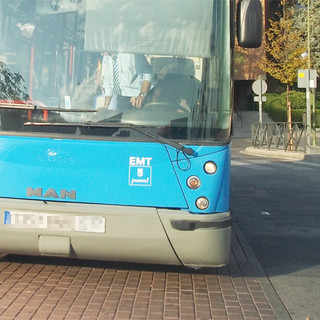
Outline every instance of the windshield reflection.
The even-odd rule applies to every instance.
[[[181,30],[180,44],[176,49],[178,54],[165,54],[161,51],[172,51],[170,42],[166,43],[156,55],[156,47],[139,53],[119,50],[108,50],[107,45],[96,41],[104,36],[111,37],[109,31],[99,31],[103,26],[103,18],[96,22],[92,13],[86,12],[87,8],[96,8],[95,2],[90,0],[86,6],[85,1],[68,1],[58,2],[34,0],[0,0],[0,38],[1,42],[0,57],[0,129],[8,131],[77,133],[57,126],[38,127],[29,124],[38,122],[63,124],[74,123],[129,123],[146,128],[166,138],[187,140],[228,139],[230,131],[230,102],[229,75],[223,72],[224,59],[229,59],[228,50],[210,58],[210,41],[205,41],[195,49],[198,53],[205,52],[205,56],[191,56],[184,54],[193,50],[187,37],[189,27],[182,23],[177,30]],[[198,16],[193,23],[199,25],[192,38],[198,38],[199,31],[208,39],[213,37],[212,12],[205,17]],[[189,8],[184,19],[192,19],[192,11],[196,9],[200,13],[212,10],[212,1],[205,1],[200,6],[193,1],[187,0]],[[215,50],[219,52],[220,45],[218,41],[215,45]],[[161,41],[169,40],[168,32]],[[104,10],[107,10],[106,1],[102,1]],[[175,2],[167,1],[168,5],[173,6]],[[175,34],[175,41],[180,38]],[[104,135],[109,136],[106,129]]]

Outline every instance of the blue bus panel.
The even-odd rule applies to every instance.
[[[10,136],[1,136],[0,141],[0,172],[2,179],[0,186],[0,194],[2,198],[30,199],[38,200],[117,205],[140,206],[183,209],[194,213],[201,212],[195,205],[196,199],[201,196],[210,199],[210,205],[203,213],[221,212],[229,211],[229,189],[230,151],[229,146],[217,147],[193,147],[196,152],[194,156],[188,156],[169,146],[155,143],[120,142],[104,141],[41,138]],[[196,176],[200,178],[201,184],[197,190],[193,190],[188,187],[186,182],[189,176]],[[217,173],[210,175],[205,173],[203,167],[206,161],[214,161],[217,166]]]

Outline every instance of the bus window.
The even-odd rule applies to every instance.
[[[2,1],[2,14],[7,14],[7,22],[2,30],[2,40],[6,48],[2,55],[3,70],[10,70],[12,77],[15,73],[20,79],[16,84],[21,92],[9,95],[3,90],[1,100],[9,99],[31,105],[24,111],[19,111],[17,117],[14,111],[2,111],[2,129],[37,132],[76,133],[70,126],[34,126],[30,124],[42,121],[53,123],[106,123],[116,121],[148,127],[159,134],[174,139],[219,140],[228,139],[230,131],[231,108],[226,108],[230,103],[221,104],[222,99],[229,99],[227,93],[219,89],[222,80],[226,82],[228,76],[222,66],[230,48],[224,48],[224,42],[216,35],[221,30],[221,24],[215,17],[216,12],[212,10],[212,1],[207,0],[200,3],[190,0],[186,1],[151,2],[143,12],[145,18],[129,14],[132,2],[122,1],[111,1],[99,2],[90,0],[73,2],[65,1],[54,4],[49,1],[34,1],[35,5],[31,5],[32,1],[18,1],[16,6],[11,6],[9,1]],[[149,62],[152,79],[150,87],[141,107],[121,109],[120,97],[109,93],[110,100],[106,106],[106,88],[102,85],[106,76],[105,52],[141,56]],[[138,96],[141,92],[128,91],[129,84],[125,83],[123,91],[132,97]],[[139,80],[140,74],[138,70],[127,82],[133,83]],[[106,21],[104,17],[109,15],[118,18]],[[108,136],[113,130],[106,129],[102,134]],[[81,130],[87,133],[97,134],[96,130]],[[121,70],[120,78],[124,79],[125,71]],[[139,30],[134,37],[132,30]],[[12,118],[18,120],[12,124]],[[215,39],[214,47],[211,43]]]

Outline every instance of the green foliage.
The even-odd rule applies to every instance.
[[[23,78],[20,74],[11,72],[3,62],[0,62],[0,99],[13,100],[28,100],[28,96],[26,87],[24,85],[24,80]]]
[[[320,72],[320,20],[320,1],[313,0],[311,1],[309,0],[309,16],[310,26],[309,30],[310,34],[310,56],[311,68],[315,69]],[[307,41],[308,37],[308,0],[299,0],[299,4],[296,8],[294,16],[294,23],[297,28],[301,30],[304,40]],[[307,44],[304,50],[307,51]]]
[[[292,110],[293,109],[305,109],[306,107],[306,99],[305,92],[295,91],[290,91],[289,94],[289,100],[291,103]],[[285,92],[280,95],[280,101],[283,106],[286,106],[287,102],[287,93]]]
[[[293,109],[292,112],[292,122],[303,122],[303,114],[305,113],[305,109]]]
[[[269,20],[270,26],[266,33],[267,39],[265,49],[267,54],[260,62],[259,67],[263,70],[268,73],[274,78],[289,86],[296,82],[298,69],[304,69],[306,66],[306,60],[301,59],[301,55],[305,50],[305,44],[302,37],[301,31],[295,27],[293,18],[294,10],[293,8],[287,9],[283,11],[283,17],[278,20]],[[283,1],[283,9],[285,9],[285,4]]]
[[[287,112],[286,107],[283,106],[280,100],[280,96],[274,97],[270,99],[269,100],[269,96],[267,93],[267,100],[264,104],[263,110],[268,113],[268,114],[273,121],[278,122],[286,122],[287,120]]]
[[[286,122],[287,120],[286,97],[282,96],[286,94],[284,93],[280,95],[276,94],[266,94],[268,100],[264,103],[263,110],[268,113],[271,119],[276,122]],[[305,106],[306,102],[305,101],[305,94],[297,91],[293,91],[293,96],[298,97],[299,103],[303,103],[301,101],[302,96],[304,99],[304,107],[300,108],[292,109],[292,122],[303,122],[303,118],[306,111]],[[316,110],[317,116],[317,126],[319,126],[320,109]]]

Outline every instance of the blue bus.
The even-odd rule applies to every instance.
[[[240,0],[236,9],[232,0],[164,0],[160,1],[140,0],[0,0],[0,253],[40,255],[145,263],[180,265],[195,267],[221,266],[227,263],[230,250],[231,222],[229,209],[230,145],[232,110],[232,82],[234,35],[237,31],[239,45],[243,47],[260,47],[262,34],[261,3],[257,0]]]

